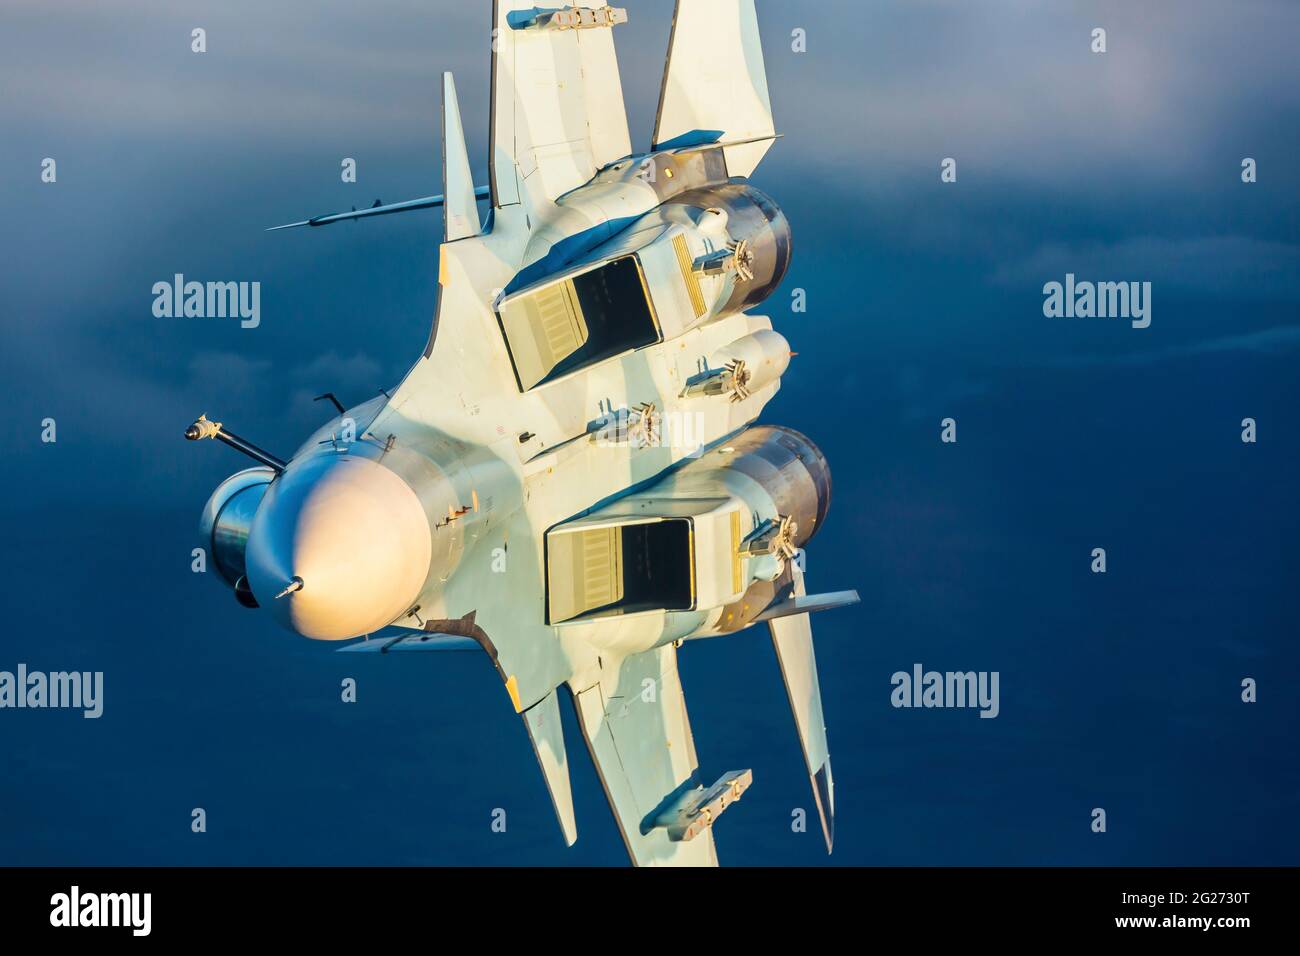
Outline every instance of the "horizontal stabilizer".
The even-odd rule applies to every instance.
[[[768,607],[756,617],[754,621],[766,621],[798,614],[815,612],[854,605],[861,601],[856,589],[815,595],[798,595]]]
[[[383,653],[417,651],[477,651],[482,649],[481,645],[471,638],[432,632],[411,631],[395,636],[376,636],[341,647],[339,652]]]
[[[675,147],[674,151],[678,155],[702,150],[720,148],[725,150],[731,147],[745,146],[760,143],[770,143],[785,136],[782,132],[741,139],[722,141],[712,141],[711,137],[703,137],[701,142],[683,146]]]
[[[601,655],[600,679],[586,688],[573,688],[579,724],[632,861],[636,866],[657,865],[717,866],[717,859],[712,832],[707,830],[690,841],[672,840],[664,828],[654,825],[662,810],[674,803],[666,795],[693,792],[699,785],[696,772],[698,764],[677,667],[676,649],[670,644],[619,659],[607,651]]]
[[[728,772],[710,787],[698,787],[683,794],[657,816],[653,826],[665,829],[670,840],[677,842],[689,841],[714,823],[724,810],[739,799],[752,783],[752,770]]]
[[[305,226],[316,227],[338,222],[444,206],[445,196],[437,195],[384,205],[377,204],[366,209],[315,217],[311,219],[267,228],[266,232]],[[474,188],[475,199],[484,199],[489,197],[490,191],[487,186]]]

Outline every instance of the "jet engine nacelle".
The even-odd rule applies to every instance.
[[[732,182],[690,190],[665,203],[657,212],[665,219],[690,222],[703,234],[716,233],[721,242],[737,248],[742,242],[746,268],[753,278],[735,282],[725,303],[714,309],[716,316],[744,311],[763,301],[773,293],[784,277],[791,261],[792,245],[790,226],[783,212],[771,197],[747,182]]]
[[[723,490],[744,501],[759,522],[769,519],[788,518],[792,523],[792,542],[797,547],[803,547],[813,536],[825,520],[831,497],[831,479],[829,466],[822,452],[802,433],[786,427],[761,425],[750,428],[680,469],[669,478],[676,493],[717,493]]]
[[[831,482],[829,467],[820,450],[805,436],[795,430],[778,426],[755,426],[679,470],[668,478],[673,495],[726,496],[743,507],[725,556],[733,568],[730,578],[720,577],[712,595],[695,605],[725,603],[755,582],[773,582],[787,574],[789,560],[798,560],[799,552],[823,524],[830,504]],[[696,554],[697,570],[707,565],[723,566],[722,555]]]
[[[641,490],[551,529],[547,536],[547,620],[551,625],[590,627],[584,637],[605,647],[634,651],[672,640],[721,633],[747,624],[775,597],[777,583],[788,580],[788,563],[824,522],[830,499],[830,473],[824,456],[808,438],[790,428],[757,425]],[[639,612],[665,613],[662,631],[653,635],[631,623]],[[726,607],[741,608],[726,618]]]
[[[548,251],[519,271],[494,304],[521,392],[623,353],[675,338],[698,326],[759,304],[775,290],[787,271],[791,254],[790,228],[784,215],[770,198],[746,182],[716,182],[680,191],[609,236],[610,222],[565,236],[601,209],[583,207],[577,198],[549,223]],[[632,189],[631,184],[596,183],[597,196],[612,188]]]
[[[223,481],[214,491],[204,507],[200,521],[201,542],[221,577],[235,590],[238,598],[247,606],[256,606],[246,585],[241,583],[245,574],[245,551],[249,532],[255,515],[268,487],[276,474],[270,467],[255,467],[235,473]]]
[[[775,426],[757,426],[749,429],[681,469],[673,478],[675,494],[710,495],[725,493],[743,509],[735,516],[730,539],[715,530],[711,554],[703,534],[696,558],[697,577],[703,582],[713,578],[713,588],[702,586],[696,608],[712,607],[720,610],[689,637],[708,637],[738,630],[752,623],[768,606],[790,592],[794,564],[802,569],[802,550],[825,521],[831,498],[831,475],[824,455],[806,436],[792,429]]]

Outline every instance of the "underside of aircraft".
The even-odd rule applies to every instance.
[[[488,176],[475,185],[453,79],[443,74],[443,189],[440,195],[319,217],[275,228],[306,227],[442,207],[438,310],[426,350],[397,387],[335,416],[283,461],[203,416],[186,437],[224,441],[259,462],[220,484],[202,514],[203,541],[238,599],[310,639],[343,641],[349,653],[487,652],[533,743],[566,844],[578,838],[559,699],[564,688],[634,864],[716,865],[713,823],[752,783],[749,769],[701,776],[676,659],[684,643],[767,625],[785,683],[828,852],[834,835],[834,792],[809,614],[858,602],[857,592],[806,593],[803,548],[826,520],[831,490],[829,464],[810,439],[792,429],[757,423],[791,361],[791,346],[766,317],[751,312],[780,285],[792,255],[790,227],[777,204],[750,180],[776,135],[753,0],[677,0],[650,151],[632,151],[614,42],[624,9],[496,1],[493,11]]]

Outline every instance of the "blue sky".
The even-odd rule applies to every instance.
[[[1300,135],[1299,7],[1290,2],[900,2],[788,4],[758,1],[779,141],[753,178],[783,206],[794,230],[794,266],[764,308],[799,353],[765,418],[812,435],[832,462],[836,501],[809,558],[817,587],[859,587],[864,604],[816,622],[840,818],[835,863],[1298,863],[1296,572],[1300,246],[1294,161]],[[0,743],[18,770],[0,783],[0,863],[293,862],[622,863],[623,854],[586,757],[577,755],[579,846],[562,849],[525,736],[487,665],[367,663],[354,709],[336,703],[342,666],[327,650],[279,631],[188,570],[201,503],[239,459],[179,437],[201,411],[283,455],[324,419],[312,396],[331,389],[352,404],[397,381],[422,350],[435,304],[439,215],[430,212],[303,233],[264,233],[273,223],[439,191],[438,75],[455,71],[474,170],[485,169],[489,15],[483,3],[8,2],[0,16],[0,166],[4,181],[4,515],[15,604],[0,663],[105,670],[108,699],[101,721],[0,712]],[[808,804],[796,743],[767,639],[760,634],[688,648],[681,664],[704,769],[754,766],[755,786],[717,831],[724,862],[823,863],[816,837],[789,833],[789,808]],[[649,140],[671,13],[668,0],[631,0],[616,39],[635,146]],[[918,661],[939,668],[1001,671],[1001,716],[891,709],[889,675]],[[263,283],[262,325],[153,317],[151,287],[174,275]],[[1044,318],[1041,286],[1065,276],[1153,283],[1153,324]],[[214,824],[201,839],[189,833],[189,808],[208,805]],[[499,805],[521,822],[502,838],[483,821]],[[1108,547],[1108,575],[1087,573],[1094,546]],[[1110,832],[1088,831],[1092,807],[1109,807]],[[939,419],[958,419],[958,444],[939,443]],[[1258,677],[1260,702],[1241,704],[1239,681]],[[1244,416],[1260,422],[1257,445],[1238,440]],[[358,159],[358,184],[339,181],[342,157]],[[208,53],[190,53],[192,27],[207,29]],[[44,417],[57,418],[59,442],[38,441]],[[40,183],[42,158],[58,160],[58,183]],[[1240,182],[1242,157],[1258,161],[1258,183]],[[1089,52],[1092,28],[1107,29],[1107,53]],[[957,183],[939,182],[945,156],[958,160]],[[807,290],[808,312],[790,313],[792,289]],[[807,53],[790,50],[795,28],[807,31]]]

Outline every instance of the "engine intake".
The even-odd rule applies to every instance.
[[[225,479],[215,490],[204,507],[200,521],[201,542],[208,552],[218,572],[230,587],[237,588],[245,574],[245,549],[252,522],[263,497],[276,472],[268,467],[255,467],[238,472]]]

